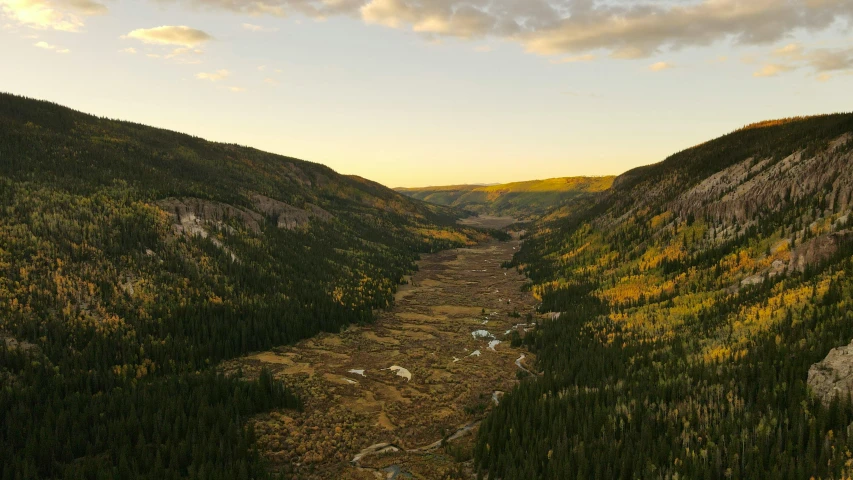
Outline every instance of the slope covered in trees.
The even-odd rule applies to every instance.
[[[853,407],[845,396],[822,405],[806,384],[809,367],[835,347],[848,344],[853,336],[853,219],[853,114],[781,120],[754,125],[679,153],[658,164],[633,170],[616,179],[610,192],[563,215],[540,221],[512,264],[526,273],[543,312],[558,312],[523,339],[537,355],[539,374],[505,396],[481,427],[476,450],[476,469],[498,479],[562,478],[849,478],[853,471]]]
[[[374,309],[389,306],[402,275],[414,268],[418,253],[472,243],[483,234],[455,227],[456,211],[410,199],[367,180],[339,175],[324,166],[233,145],[219,144],[168,131],[86,115],[49,103],[0,93],[0,417],[0,478],[261,478],[266,474],[252,448],[253,434],[244,428],[246,416],[275,407],[299,408],[299,400],[266,374],[254,382],[220,376],[212,369],[219,361],[372,319]]]
[[[570,177],[528,181],[486,186],[474,185],[466,185],[412,188],[397,188],[396,190],[405,195],[439,205],[458,207],[473,213],[518,217],[524,219],[533,218],[549,210],[573,201],[589,197],[610,187],[615,177],[605,176],[603,177]]]

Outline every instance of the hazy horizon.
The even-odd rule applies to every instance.
[[[579,0],[561,2],[357,0],[162,0],[141,2],[78,0],[0,0],[0,56],[6,66],[0,90],[59,103],[90,114],[122,119],[325,164],[339,172],[361,176],[391,187],[499,183],[569,176],[617,175],[635,167],[659,162],[671,154],[749,124],[767,119],[847,111],[853,61],[853,39],[848,30],[852,12],[848,0],[802,3],[783,0],[723,0],[650,2],[629,7],[619,2]]]

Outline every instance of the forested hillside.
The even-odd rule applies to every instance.
[[[267,374],[252,382],[220,376],[212,369],[219,361],[372,319],[374,309],[389,306],[402,275],[412,270],[418,253],[473,243],[481,233],[455,228],[456,211],[407,198],[368,180],[339,175],[327,167],[234,145],[219,144],[165,130],[90,116],[45,102],[0,93],[0,419],[0,478],[196,478],[205,479],[264,478],[264,470],[252,448],[253,434],[244,428],[246,416],[275,407],[299,408],[300,401]]]
[[[500,402],[482,426],[476,450],[476,468],[493,479],[568,478],[677,478],[706,479],[745,478],[849,478],[853,472],[853,413],[848,394],[822,405],[807,386],[808,367],[824,358],[832,348],[851,343],[853,328],[853,114],[785,119],[753,125],[677,154],[656,165],[633,170],[616,179],[610,192],[559,218],[555,216],[539,223],[512,264],[526,273],[543,312],[556,312],[524,340],[537,355],[540,375],[524,382]]]
[[[522,219],[534,218],[550,210],[575,200],[585,199],[610,187],[615,177],[605,176],[603,177],[571,177],[529,181],[487,186],[467,185],[414,188],[398,188],[397,191],[411,197],[426,201],[434,204],[457,207],[473,213],[516,217]]]

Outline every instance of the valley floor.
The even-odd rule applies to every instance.
[[[501,268],[501,263],[510,259],[520,243],[517,239],[502,243],[496,242],[424,256],[415,275],[397,292],[395,308],[379,313],[376,323],[350,327],[340,334],[324,334],[301,342],[227,363],[223,368],[233,371],[238,367],[250,375],[265,367],[302,395],[306,406],[301,414],[290,411],[274,412],[256,419],[254,426],[261,450],[276,470],[295,464],[294,478],[340,479],[407,478],[441,478],[449,473],[467,469],[471,446],[478,422],[497,400],[517,382],[517,375],[532,364],[533,359],[510,345],[509,334],[515,327],[521,334],[534,313],[535,298],[519,289],[526,279],[514,271]],[[450,437],[445,447],[440,440]]]

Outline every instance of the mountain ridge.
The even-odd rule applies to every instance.
[[[517,216],[528,218],[545,213],[549,210],[599,193],[608,189],[615,177],[611,176],[599,176],[595,177],[562,177],[540,180],[521,181],[502,184],[480,185],[456,185],[408,188],[395,188],[395,190],[408,196],[439,205],[451,206],[478,214],[488,214],[502,216]]]
[[[0,436],[4,471],[26,472],[32,478],[164,478],[167,469],[194,478],[268,478],[269,474],[252,446],[253,433],[245,429],[245,418],[274,408],[299,409],[302,402],[286,386],[264,373],[252,380],[222,375],[215,366],[224,360],[374,319],[374,310],[389,306],[404,275],[414,270],[419,253],[469,245],[487,238],[480,231],[455,225],[462,212],[408,198],[374,182],[343,176],[322,165],[133,123],[100,118],[46,102],[0,93],[0,373],[0,403],[7,414]]]
[[[556,312],[523,340],[537,357],[540,375],[504,397],[482,426],[475,451],[476,469],[504,479],[563,478],[566,471],[580,478],[838,478],[852,474],[846,454],[853,439],[847,429],[853,408],[848,401],[825,402],[811,393],[809,369],[836,347],[847,345],[853,337],[853,235],[850,220],[853,200],[853,113],[760,122],[677,153],[659,163],[631,170],[617,178],[609,191],[537,221],[512,265],[529,276],[528,288],[542,301],[541,312]]]

